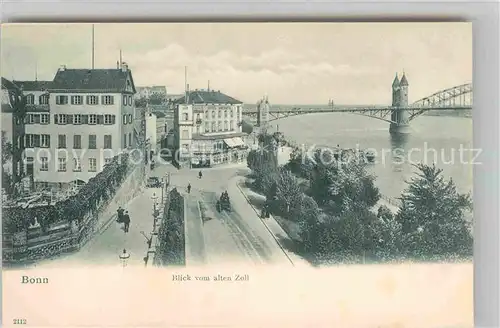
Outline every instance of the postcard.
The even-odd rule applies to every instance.
[[[473,327],[473,232],[472,172],[482,153],[472,144],[472,23],[213,23],[205,23],[103,23],[5,24],[1,35],[2,98],[2,242],[4,326],[61,327],[119,326],[124,327]]]

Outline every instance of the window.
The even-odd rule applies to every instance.
[[[49,124],[50,122],[50,115],[48,114],[41,114],[40,119],[40,123],[43,124]]]
[[[60,95],[56,96],[56,104],[61,105],[69,104],[68,103],[68,96],[64,95]]]
[[[188,130],[183,130],[181,131],[182,135],[181,138],[184,139],[188,139],[189,137]]]
[[[82,119],[81,114],[75,114],[73,117],[73,124],[74,124],[78,125],[82,123]]]
[[[34,95],[30,94],[31,95],[27,95],[26,98],[26,104],[34,104]]]
[[[63,149],[66,148],[66,135],[60,134],[58,136],[58,147],[59,149]]]
[[[76,172],[80,172],[81,170],[81,164],[80,159],[76,158],[73,158],[73,171]]]
[[[217,123],[213,122],[211,128],[211,132],[216,132],[216,124]]]
[[[98,96],[96,96],[90,95],[86,97],[86,101],[88,105],[98,105]]]
[[[226,119],[228,115],[227,110],[224,110],[224,116]]]
[[[104,135],[104,149],[111,149],[112,147],[112,136],[110,135]]]
[[[35,122],[35,118],[36,114],[29,114],[28,117],[28,123],[30,124],[34,124]]]
[[[222,111],[220,110],[218,110],[218,117],[221,118],[222,116]]]
[[[234,130],[235,129],[235,125],[233,120],[231,120],[230,123],[230,130]]]
[[[212,118],[214,119],[216,117],[215,112],[213,109],[211,113],[212,113]]]
[[[40,171],[48,171],[48,157],[40,157],[41,164]]]
[[[127,148],[127,134],[124,134],[123,137],[123,148]]]
[[[130,94],[128,97],[128,105],[132,106],[133,102],[132,104],[132,97]],[[128,81],[127,81],[128,83],[130,82]]]
[[[42,134],[41,137],[41,143],[40,147],[45,148],[49,148],[50,146],[50,135],[46,134]]]
[[[105,165],[109,164],[110,163],[111,163],[112,158],[105,158],[104,161],[105,161]]]
[[[188,113],[183,113],[183,120],[186,121],[188,120]]]
[[[97,170],[97,162],[96,158],[89,158],[89,170],[87,171],[92,172],[96,172]]]
[[[127,116],[125,113],[123,116],[123,120],[122,120],[124,125],[127,124]]]
[[[71,104],[74,105],[81,105],[83,102],[83,97],[79,95],[75,95],[77,96],[71,96]]]
[[[66,170],[66,158],[58,158],[58,172],[65,172]]]
[[[114,124],[114,115],[113,115],[108,114],[104,115],[104,124],[109,124],[107,125]]]
[[[26,134],[25,137],[25,147],[29,148],[33,148],[34,146],[34,135],[32,134]]]
[[[105,105],[113,105],[114,103],[114,98],[115,97],[107,95],[109,96],[102,96],[102,104]]]
[[[45,105],[49,104],[49,96],[47,95],[43,95],[39,96],[39,104],[41,105]]]
[[[55,114],[58,116],[55,116],[57,121],[57,122],[54,123],[58,124],[67,124],[67,116],[64,114]]]
[[[96,135],[89,135],[89,147],[87,148],[92,149],[96,149],[97,140],[96,139]]]
[[[234,114],[233,110],[230,110],[230,117],[233,117],[234,115]]]
[[[129,122],[130,123],[134,122],[133,121],[133,115],[132,114],[128,114]]]
[[[81,140],[81,135],[74,135],[73,138],[73,148],[76,149],[81,149],[82,145]]]
[[[208,111],[204,111],[204,118],[207,119],[209,118],[209,114]]]
[[[90,114],[88,120],[88,124],[97,124],[97,115],[95,114]]]
[[[205,122],[205,132],[210,132],[210,123],[209,122]]]
[[[129,133],[129,147],[132,147],[132,133]]]
[[[228,129],[228,123],[226,120],[224,123],[224,131],[227,131]]]
[[[128,105],[128,99],[127,95],[123,95],[123,105]]]
[[[220,122],[218,122],[218,131],[222,131],[222,123]]]

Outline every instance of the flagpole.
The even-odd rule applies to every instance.
[[[94,43],[94,24],[92,24],[92,69],[94,69],[94,52],[95,48]]]

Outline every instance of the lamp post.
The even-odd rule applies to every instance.
[[[131,254],[127,253],[126,249],[123,249],[123,251],[119,256],[119,257],[122,262],[122,266],[124,269],[127,265],[127,262],[130,257],[130,255]]]
[[[159,213],[157,212],[156,203],[157,198],[156,193],[153,193],[152,200],[153,198],[153,214],[152,212],[153,218],[153,231],[157,230],[156,229],[156,221]]]
[[[155,192],[154,192],[151,198],[152,198],[153,202],[153,212],[156,212],[156,201],[158,197],[157,197]]]

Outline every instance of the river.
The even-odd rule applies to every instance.
[[[472,192],[473,181],[472,176],[473,165],[479,160],[473,161],[474,154],[472,142],[472,119],[465,117],[435,116],[421,116],[410,122],[412,131],[409,135],[392,136],[389,132],[389,123],[379,120],[359,115],[343,113],[326,113],[301,115],[270,122],[274,130],[278,129],[288,138],[301,145],[313,145],[331,147],[338,145],[343,148],[351,148],[370,149],[375,152],[377,156],[375,164],[370,165],[370,169],[377,177],[376,183],[382,194],[394,198],[399,197],[407,185],[406,181],[414,176],[415,170],[412,163],[424,162],[428,164],[435,163],[437,167],[442,168],[445,179],[452,178],[460,192]]]

